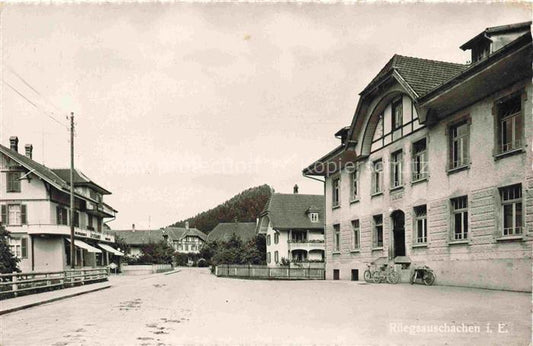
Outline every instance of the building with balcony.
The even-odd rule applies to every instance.
[[[368,263],[383,258],[401,270],[403,279],[407,279],[412,268],[419,265],[427,265],[435,271],[438,284],[527,291],[531,291],[531,268],[533,232],[533,152],[530,147],[533,140],[532,41],[529,22],[488,28],[460,47],[464,50],[471,50],[471,63],[460,64],[394,55],[361,93],[351,125],[340,130],[336,135],[340,140],[339,146],[303,170],[303,174],[324,180],[326,195],[326,264],[327,278],[358,280]]]
[[[254,239],[257,234],[257,222],[228,222],[226,223],[220,223],[208,234],[207,239],[208,242],[225,242],[230,240],[234,235],[244,243],[247,243],[253,239]]]
[[[273,193],[260,217],[257,227],[259,234],[264,234],[266,238],[266,260],[268,266],[278,266],[288,262],[294,263],[317,262],[323,262],[325,249],[324,236],[324,195],[312,195],[298,194],[296,186],[293,194],[287,194]]]
[[[122,256],[121,252],[115,249],[114,236],[103,229],[104,220],[115,218],[116,210],[103,202],[103,196],[111,193],[78,171],[74,171],[74,199],[75,211],[72,222],[69,217],[70,199],[70,177],[69,170],[59,169],[51,169],[32,160],[33,146],[29,144],[25,146],[25,155],[18,153],[18,137],[10,137],[10,148],[0,145],[0,197],[1,221],[10,234],[10,246],[15,255],[20,259],[19,268],[23,271],[60,271],[70,267],[70,224],[73,223],[75,236],[75,267],[90,267],[106,265],[117,260],[116,256]]]

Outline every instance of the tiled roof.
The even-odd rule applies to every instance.
[[[68,189],[69,185],[60,177],[49,168],[43,165],[38,163],[30,158],[0,144],[0,152],[9,157],[23,166],[30,170],[33,170],[35,174],[44,180],[55,186],[60,189]]]
[[[256,222],[230,222],[228,223],[220,223],[209,233],[207,237],[208,241],[228,241],[234,233],[238,238],[240,238],[245,244],[256,236]]]
[[[89,185],[95,188],[100,192],[104,194],[111,194],[110,192],[97,184],[80,171],[75,169],[73,173],[74,185]],[[51,169],[54,173],[60,177],[66,182],[70,185],[70,169],[65,169]]]
[[[187,236],[196,236],[203,240],[204,242],[207,241],[207,235],[201,231],[195,228],[189,228],[189,229],[178,227],[167,227],[163,230],[168,233],[169,237],[173,240],[179,240]]]
[[[324,212],[325,197],[321,195],[289,194],[284,194],[275,193],[271,197],[264,212],[269,216],[273,228],[278,229],[319,229],[323,228]],[[312,223],[307,212],[309,208],[316,208],[319,214],[319,223]]]
[[[369,90],[379,83],[393,71],[396,71],[407,83],[419,97],[423,96],[433,89],[437,87],[456,76],[468,68],[469,65],[438,61],[398,55],[394,55],[363,91],[362,94]]]
[[[141,245],[151,243],[157,243],[164,240],[163,234],[163,230],[134,230],[136,231],[128,230],[123,231],[108,231],[111,233],[122,238],[127,244],[132,245]]]

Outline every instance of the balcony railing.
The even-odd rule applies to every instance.
[[[42,234],[61,235],[70,236],[70,226],[66,225],[49,225],[35,224],[33,225],[25,225],[13,227],[7,226],[8,231],[26,232],[29,234]],[[115,242],[115,236],[106,232],[100,232],[81,229],[75,226],[74,231],[75,236],[82,238],[86,238],[98,240],[108,242]]]
[[[313,250],[315,249],[320,250],[324,250],[325,248],[325,244],[324,240],[303,240],[305,241],[299,240],[289,240],[288,244],[289,246],[289,250],[295,250],[299,249],[306,250]]]

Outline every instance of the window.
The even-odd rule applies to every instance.
[[[3,224],[16,226],[19,225],[27,224],[27,210],[26,205],[18,204],[12,204],[8,205],[1,205],[1,219]]]
[[[352,223],[353,237],[353,241],[352,246],[354,250],[360,248],[360,225],[359,220],[353,220]]]
[[[469,130],[467,120],[460,123],[452,126],[448,129],[450,130],[449,164],[449,168],[452,169],[463,167],[469,164]]]
[[[79,212],[75,211],[74,214],[74,218],[73,222],[74,226],[79,228],[80,226],[80,216]]]
[[[340,186],[340,179],[338,178],[334,178],[332,184],[332,203],[333,207],[339,206],[339,202]]]
[[[500,189],[500,195],[502,206],[502,236],[508,236],[518,235],[522,234],[522,217],[523,213],[522,206],[522,188],[521,184],[505,187]]]
[[[413,144],[412,180],[412,181],[416,181],[421,180],[427,178],[428,174],[428,165],[427,148],[426,137]]]
[[[311,222],[315,223],[319,221],[319,214],[314,212],[309,214],[311,215],[310,216]]]
[[[292,230],[291,235],[292,242],[306,242],[307,240],[307,232],[303,231],[293,231]]]
[[[274,258],[275,262],[275,263],[279,263],[279,255],[278,251],[275,251],[274,255],[275,259]]]
[[[267,252],[267,263],[271,263],[271,253],[269,252]]]
[[[352,171],[350,175],[351,185],[351,201],[354,201],[358,199],[358,191],[359,193],[358,184],[358,169],[354,167],[353,172]]]
[[[373,162],[372,183],[372,194],[376,194],[382,192],[383,178],[383,166],[382,161],[381,159]]]
[[[523,129],[523,125],[521,110],[521,96],[519,94],[500,102],[497,106],[498,128],[498,153],[505,153],[522,147],[522,140],[521,140]]]
[[[267,235],[267,245],[271,245],[271,235]]]
[[[7,172],[6,176],[7,178],[7,192],[21,192],[21,188],[20,179],[21,173],[19,172]]]
[[[274,243],[277,244],[279,243],[279,233],[275,233],[274,236]]]
[[[401,127],[402,125],[403,113],[403,109],[402,100],[401,98],[392,103],[392,109],[393,114],[392,119],[392,129],[395,130]]]
[[[9,238],[9,246],[10,250],[14,256],[20,259],[24,259],[28,258],[28,239],[26,238]]]
[[[339,250],[340,252],[340,224],[339,226],[338,224],[333,226],[334,228],[334,251],[338,252]]]
[[[453,240],[464,240],[468,239],[468,205],[467,196],[451,199],[452,216],[452,220]]]
[[[88,224],[87,229],[90,230],[94,230],[93,221],[93,217],[92,215],[88,215]]]
[[[374,231],[373,244],[374,248],[379,248],[383,247],[383,219],[382,215],[376,215],[373,217],[374,221]]]
[[[402,176],[402,152],[401,150],[396,152],[391,155],[391,188],[394,188],[399,187],[403,185]]]
[[[59,206],[57,206],[56,209],[56,216],[57,224],[60,225],[68,225],[68,214],[67,209]]]
[[[415,227],[415,236],[416,244],[427,244],[427,205],[422,205],[414,208],[414,212],[415,216],[414,220],[415,222],[414,229]]]

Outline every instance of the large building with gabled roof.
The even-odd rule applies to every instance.
[[[70,173],[68,169],[51,169],[35,161],[32,156],[34,147],[30,144],[25,145],[25,154],[18,153],[18,137],[11,137],[9,147],[0,144],[0,196],[1,222],[9,232],[11,251],[20,259],[19,267],[23,272],[32,271],[61,271],[70,267],[70,227],[71,221],[69,217],[70,199]],[[75,266],[79,268],[109,265],[110,261],[118,262],[118,257],[124,255],[116,247],[114,236],[104,230],[105,219],[112,220],[117,211],[103,201],[103,197],[112,193],[97,184],[78,170],[74,171],[74,199],[75,211],[73,219],[75,238]]]
[[[531,256],[533,236],[533,153],[529,147],[533,141],[532,80],[532,49],[531,21],[487,28],[459,47],[471,52],[470,62],[460,64],[394,55],[362,91],[351,124],[336,133],[340,145],[302,170],[303,175],[324,180],[326,195],[326,277],[330,279],[360,280],[368,263],[387,262],[401,272],[403,281],[408,281],[414,267],[427,265],[435,271],[438,284],[527,291],[531,291]]]

